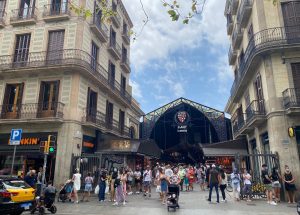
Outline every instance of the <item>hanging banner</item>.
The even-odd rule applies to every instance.
[[[177,125],[177,132],[182,133],[186,133],[187,131],[189,119],[189,114],[185,111],[180,111],[175,114],[175,121]]]

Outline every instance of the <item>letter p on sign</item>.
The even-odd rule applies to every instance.
[[[10,145],[20,145],[21,137],[22,133],[22,129],[13,129],[11,130]]]

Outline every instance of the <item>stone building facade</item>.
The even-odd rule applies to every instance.
[[[76,5],[84,7],[94,12],[91,17],[84,18],[71,10],[67,0],[0,0],[0,103],[1,107],[0,122],[0,175],[6,173],[11,161],[11,147],[7,145],[11,128],[23,128],[23,136],[21,146],[17,147],[16,164],[14,168],[15,173],[22,174],[30,167],[38,168],[41,163],[41,154],[39,150],[39,144],[51,134],[56,136],[56,153],[50,156],[48,163],[47,173],[54,178],[56,184],[63,182],[69,177],[72,154],[80,154],[85,151],[94,153],[97,145],[109,137],[120,139],[125,138],[137,139],[139,132],[139,118],[143,114],[138,103],[132,96],[132,89],[129,84],[130,72],[130,31],[132,23],[121,0],[108,1],[115,13],[110,22],[101,22],[101,10],[95,10],[97,2],[93,1],[71,1]]]
[[[284,171],[284,165],[289,165],[296,178],[300,178],[300,167],[299,163],[300,153],[300,55],[299,46],[300,48],[300,27],[299,23],[300,11],[300,1],[292,0],[279,0],[275,5],[272,1],[252,0],[227,0],[226,4],[225,13],[227,20],[227,31],[231,43],[228,55],[229,63],[232,67],[234,74],[234,82],[232,86],[229,99],[225,111],[231,114],[231,118],[234,138],[237,139],[243,136],[247,136],[249,153],[254,154],[264,153],[268,154],[273,153],[278,153],[281,170]],[[268,161],[262,159],[261,163]],[[296,180],[299,186],[300,181]]]

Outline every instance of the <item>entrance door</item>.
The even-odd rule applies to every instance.
[[[294,42],[292,43],[299,41],[300,33],[300,29],[299,25],[300,21],[300,2],[298,1],[293,1],[289,2],[283,2],[282,5],[282,9],[284,22],[286,35],[288,42]]]
[[[113,124],[113,104],[108,101],[106,103],[106,123],[107,127],[111,129]]]
[[[115,65],[113,63],[109,62],[109,79],[108,79],[110,86],[114,88],[115,84]]]
[[[2,110],[1,118],[11,119],[15,119],[18,118],[21,110],[22,98],[23,93],[24,83],[20,83],[22,84],[7,84],[6,86],[4,99],[3,103]]]
[[[24,34],[22,35],[17,35],[16,38],[16,45],[15,50],[14,61],[15,65],[17,65],[22,66],[22,65],[27,63],[29,55],[29,51],[31,35],[29,34]]]
[[[59,83],[59,81],[54,81],[44,82],[45,81],[41,82],[40,93],[39,97],[38,112],[37,117],[55,117],[57,112],[58,104]]]
[[[87,109],[87,115],[88,119],[87,120],[95,123],[96,122],[97,110],[97,93],[93,91],[89,88],[88,87],[88,92]]]
[[[292,70],[293,81],[294,85],[294,90],[295,88],[294,94],[292,91],[291,93],[291,97],[292,103],[295,103],[295,105],[299,105],[300,103],[300,63],[293,63],[295,64],[291,64]]]
[[[52,0],[51,2],[50,15],[58,15],[66,13],[67,9],[67,0]]]
[[[61,31],[53,31],[49,32],[48,50],[47,53],[47,63],[50,64],[54,64],[61,63],[61,61],[63,58],[64,37],[64,30],[59,30]]]

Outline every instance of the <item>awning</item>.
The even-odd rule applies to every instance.
[[[161,154],[161,150],[153,140],[141,140],[121,139],[111,139],[105,141],[98,145],[96,153],[107,154],[139,154],[155,158],[160,158]]]
[[[200,144],[200,146],[202,149],[204,156],[233,156],[238,154],[241,155],[246,155],[248,154],[247,147],[247,143],[246,139],[239,139],[235,140],[227,141],[217,143],[209,144]]]

